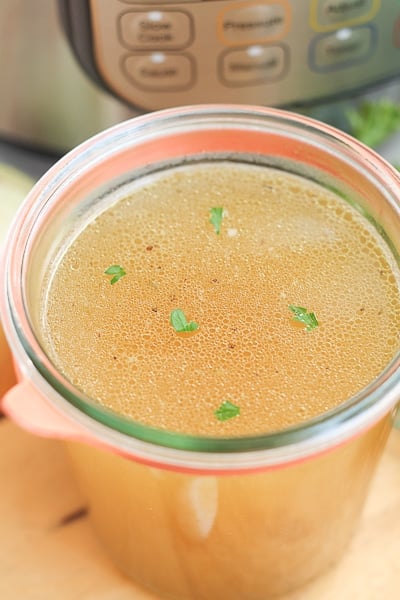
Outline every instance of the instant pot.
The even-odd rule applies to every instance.
[[[66,150],[98,131],[136,114],[177,105],[204,103],[240,103],[279,106],[310,114],[340,127],[344,105],[369,93],[397,95],[400,70],[400,0],[182,0],[173,2],[146,0],[2,0],[0,4],[0,37],[3,48],[0,58],[2,81],[0,100],[0,137],[58,153]]]

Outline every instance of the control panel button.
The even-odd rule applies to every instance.
[[[149,54],[137,55],[129,55],[124,58],[123,63],[123,68],[126,75],[135,85],[142,89],[150,91],[178,91],[186,89],[194,83],[195,75],[195,66],[194,62],[190,56],[181,54],[171,54],[160,52],[154,52]]]
[[[288,65],[287,54],[283,46],[256,46],[251,46],[245,49],[229,50],[221,55],[219,63],[219,72],[221,80],[225,85],[234,86],[254,84],[271,81],[275,81],[284,76]]]
[[[130,49],[144,50],[148,48],[167,49],[182,49],[191,43],[193,36],[193,24],[190,16],[183,11],[171,10],[155,10],[145,11],[130,11],[125,13],[120,16],[118,24],[119,36],[123,44]]]
[[[316,30],[329,29],[345,26],[350,26],[366,22],[373,18],[379,8],[381,0],[313,0],[311,11],[311,19],[312,25]]]
[[[370,25],[356,28],[343,28],[339,29],[333,33],[322,35],[315,39],[310,46],[310,66],[316,70],[324,71],[351,65],[368,59],[374,50],[375,42],[375,31]]]
[[[284,36],[288,30],[290,25],[291,9],[286,0],[282,0],[277,2],[251,2],[239,3],[235,8],[230,5],[219,14],[217,27],[218,35],[222,43],[228,45],[240,45],[258,43],[265,43],[269,41],[278,39]]]

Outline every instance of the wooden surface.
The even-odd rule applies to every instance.
[[[0,599],[8,600],[155,600],[153,596],[137,589],[111,565],[92,533],[83,502],[75,485],[61,443],[32,437],[5,419],[0,419],[1,450],[0,455]],[[290,600],[397,600],[400,596],[400,431],[393,431],[382,462],[375,477],[359,530],[343,560],[327,574],[306,588],[285,598]]]

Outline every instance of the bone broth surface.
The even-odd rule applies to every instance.
[[[132,186],[129,194],[103,211],[76,236],[52,271],[43,306],[44,345],[57,366],[75,386],[108,408],[145,424],[185,433],[216,436],[253,434],[285,428],[333,409],[371,382],[384,368],[398,349],[400,310],[397,266],[372,224],[344,200],[323,187],[304,178],[266,167],[225,162],[181,166],[145,178]],[[178,333],[170,321],[172,311],[178,310],[199,328],[188,333]],[[233,417],[220,420],[215,412],[228,402],[236,408]],[[298,308],[315,317],[314,327],[293,319]],[[111,284],[112,275],[104,273],[111,266],[122,267],[124,275]]]

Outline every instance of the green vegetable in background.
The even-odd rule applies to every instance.
[[[0,163],[0,246],[5,238],[15,213],[34,184],[34,180],[21,171],[7,164]]]
[[[348,110],[346,114],[350,125],[352,135],[365,144],[373,148],[377,147],[393,134],[400,130],[400,105],[387,100],[381,100],[376,102],[366,101],[362,103],[356,108]]]

